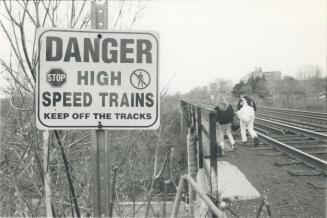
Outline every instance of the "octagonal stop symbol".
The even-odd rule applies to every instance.
[[[52,68],[47,74],[47,82],[51,84],[51,85],[55,87],[59,87],[63,85],[66,81],[67,76],[66,72],[59,68]]]

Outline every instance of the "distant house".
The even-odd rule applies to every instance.
[[[249,73],[241,79],[245,84],[251,78],[256,79],[254,78],[260,77],[260,78],[264,77],[265,78],[267,87],[269,91],[270,96],[273,98],[279,97],[278,96],[278,94],[276,86],[278,86],[279,82],[282,78],[282,74],[281,71],[262,71],[262,68],[255,67],[254,71],[253,71]]]
[[[258,68],[256,67],[254,71],[251,72],[242,78],[242,81],[246,83],[248,79],[252,77],[252,78],[261,77],[265,77],[265,78],[267,82],[279,80],[282,78],[281,71],[262,71],[262,68]]]

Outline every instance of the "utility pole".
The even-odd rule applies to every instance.
[[[98,130],[92,130],[92,147],[91,152],[92,174],[93,179],[94,201],[94,217],[109,217],[109,162],[108,157],[109,155],[107,137],[107,131],[102,130],[102,125],[100,121],[98,125]],[[108,29],[108,5],[107,1],[103,0],[91,0],[91,29]],[[101,32],[98,35],[98,40],[101,40]]]

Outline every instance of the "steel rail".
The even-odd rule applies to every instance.
[[[271,111],[275,110],[273,111],[284,111],[291,112],[299,114],[310,115],[314,115],[323,117],[327,118],[327,113],[321,112],[314,112],[310,111],[296,110],[292,109],[278,108],[262,107],[258,107],[258,109],[262,109]]]
[[[327,142],[327,134],[320,133],[304,129],[281,123],[269,120],[257,117],[256,116],[256,120],[262,121],[263,122],[268,123],[285,128],[285,129],[298,134],[310,137],[311,138],[318,139],[322,141]]]
[[[327,130],[327,126],[325,125],[314,123],[310,123],[306,122],[297,120],[298,119],[294,119],[283,117],[278,117],[278,118],[275,116],[262,113],[258,113],[257,112],[256,117],[269,119],[278,121],[282,122],[286,122],[294,124],[298,126],[307,126],[309,128],[315,128],[321,130]]]
[[[323,117],[320,117],[308,115],[297,114],[287,113],[279,111],[268,111],[268,110],[265,112],[269,112],[271,114],[275,114],[283,116],[291,116],[295,118],[293,119],[299,118],[297,119],[311,120],[309,121],[319,122],[323,122],[327,123],[327,118]],[[265,110],[261,111],[264,113]]]
[[[259,139],[265,143],[288,155],[297,159],[301,161],[307,165],[313,167],[321,172],[326,175],[327,173],[327,162],[323,160],[304,152],[300,150],[290,146],[282,142],[276,140],[261,133],[257,132]]]

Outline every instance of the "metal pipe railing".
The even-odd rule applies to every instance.
[[[176,196],[174,201],[172,211],[171,218],[175,218],[178,217],[179,208],[185,180],[190,184],[195,191],[202,199],[206,204],[212,212],[214,214],[219,218],[225,217],[225,213],[217,207],[207,195],[203,189],[189,176],[185,175],[184,175],[182,176],[181,176],[177,190]]]

